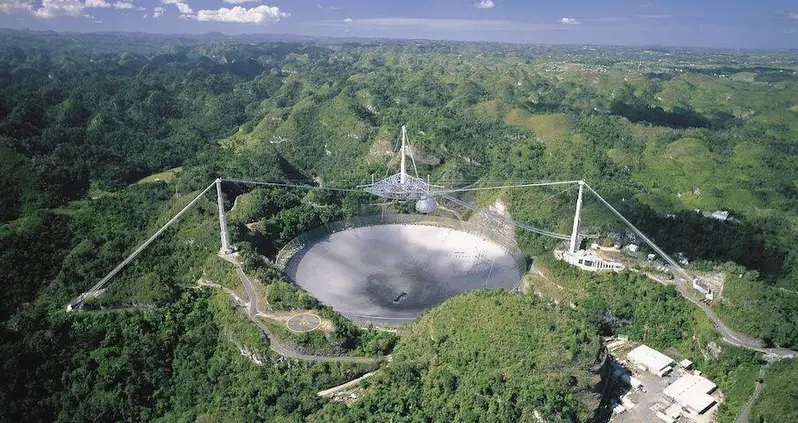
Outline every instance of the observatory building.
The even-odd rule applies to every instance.
[[[673,359],[645,345],[640,345],[640,346],[629,352],[627,356],[630,362],[631,362],[640,369],[651,373],[661,377],[669,372],[673,369],[674,361]]]

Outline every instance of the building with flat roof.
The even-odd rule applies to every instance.
[[[645,345],[641,345],[627,353],[627,359],[640,369],[657,375],[661,377],[669,372],[673,369],[674,361],[673,359]]]
[[[681,407],[676,403],[672,404],[664,410],[658,411],[656,414],[657,417],[667,423],[673,423],[677,421],[681,415]]]
[[[711,407],[717,401],[709,394],[716,389],[717,385],[708,379],[694,374],[685,373],[683,376],[667,387],[663,390],[663,394],[682,406],[694,414],[701,414]]]
[[[570,264],[578,267],[584,270],[591,271],[619,271],[623,270],[625,266],[621,263],[603,259],[592,251],[580,250],[573,252],[558,250],[554,251],[555,258],[565,261]]]

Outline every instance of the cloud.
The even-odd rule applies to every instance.
[[[133,3],[122,1],[117,1],[117,2],[113,4],[114,8],[121,9],[133,9],[134,7]]]
[[[84,6],[86,8],[107,8],[111,7],[111,4],[106,2],[105,0],[86,0]]]
[[[180,2],[176,2],[178,3],[174,3],[181,15],[192,15],[194,12],[192,8],[186,3]]]
[[[214,21],[236,23],[250,23],[257,24],[265,21],[274,22],[278,21],[282,18],[291,16],[290,14],[280,11],[279,7],[273,6],[262,5],[248,9],[240,6],[236,6],[232,8],[221,8],[217,10],[199,10],[193,18],[199,21]]]
[[[561,24],[570,25],[579,25],[582,23],[581,22],[574,18],[568,17],[564,17],[559,21]]]
[[[87,17],[82,12],[84,5],[78,0],[42,0],[42,6],[34,11],[33,12],[34,16],[44,19],[48,19],[60,16],[83,17]]]
[[[635,16],[636,18],[643,19],[666,19],[672,17],[672,15],[666,14],[646,14],[644,15],[639,15]]]
[[[651,8],[655,6],[655,4],[651,2],[647,2],[639,5],[639,7],[644,8]]]
[[[161,3],[164,4],[174,4],[181,3],[184,1],[182,0],[161,0]]]
[[[24,11],[33,12],[33,0],[4,0],[0,2],[0,12],[5,13],[11,13],[17,11]]]
[[[334,5],[324,6],[320,4],[317,4],[317,8],[320,9],[335,10],[339,10],[339,7]]]
[[[798,12],[791,12],[787,14],[790,19],[794,19],[798,20]]]
[[[165,10],[163,7],[157,6],[159,7],[154,7],[152,16],[155,20],[156,19],[160,17],[164,14]]]
[[[348,23],[354,22],[353,21],[353,19],[351,18],[345,18],[343,21],[343,22]]]
[[[89,18],[94,18],[81,12],[88,7],[109,7],[109,5],[95,6],[104,3],[104,0],[87,0],[87,5],[79,0],[42,0],[40,8],[36,8],[33,0],[0,0],[0,13],[27,12],[38,18],[45,19],[49,19],[61,16]]]
[[[232,4],[242,4],[247,3],[256,2],[259,0],[221,0],[225,3]]]
[[[481,0],[473,5],[477,8],[484,9],[493,8],[496,4],[491,0]]]

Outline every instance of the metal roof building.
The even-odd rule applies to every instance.
[[[672,370],[674,363],[673,359],[645,345],[640,345],[640,346],[631,351],[627,354],[627,358],[634,364],[641,369],[657,375],[662,376]]]
[[[664,394],[686,408],[692,413],[697,414],[701,414],[709,408],[717,401],[709,394],[717,388],[716,384],[706,378],[688,373],[683,376],[663,390]]]

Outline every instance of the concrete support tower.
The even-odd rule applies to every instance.
[[[219,213],[220,232],[221,240],[221,253],[226,255],[231,254],[233,250],[230,244],[226,218],[224,211],[224,199],[221,186],[221,179],[217,178],[215,182],[216,183],[217,197]]]
[[[406,141],[407,137],[406,132],[406,127],[404,124],[401,128],[401,142],[402,142],[400,151],[401,159],[400,180],[400,184],[403,185],[406,183],[406,150],[405,152],[406,146]]]
[[[578,195],[575,214],[574,218],[572,234],[571,234],[569,250],[570,253],[575,253],[577,248],[578,230],[579,230],[580,218],[583,197],[583,193],[584,181],[580,180],[578,184],[579,184]]]

